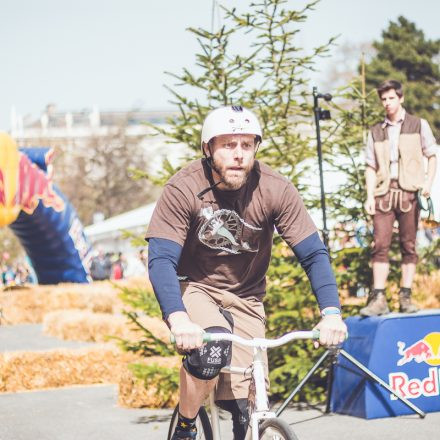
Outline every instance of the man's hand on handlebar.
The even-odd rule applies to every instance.
[[[193,349],[201,347],[204,344],[203,339],[204,330],[198,325],[192,322],[186,312],[179,311],[169,314],[168,321],[171,332],[175,338],[177,348],[179,352],[186,352]]]
[[[333,314],[322,317],[321,321],[313,328],[320,331],[320,336],[319,341],[315,341],[314,344],[315,348],[319,348],[319,345],[330,346],[335,346],[340,344],[346,340],[348,334],[346,325],[342,319],[341,315],[337,314]]]

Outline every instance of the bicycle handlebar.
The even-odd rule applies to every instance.
[[[319,339],[319,330],[314,330],[310,331],[295,331],[285,334],[285,335],[275,339],[258,338],[250,339],[246,339],[239,336],[228,333],[204,333],[203,338],[203,342],[218,341],[230,341],[238,343],[241,345],[252,347],[261,347],[268,348],[277,347],[296,339]],[[175,343],[175,338],[173,334],[170,335],[171,343]]]

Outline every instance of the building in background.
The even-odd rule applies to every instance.
[[[124,213],[95,223],[86,227],[84,231],[87,237],[93,245],[95,249],[100,249],[105,252],[115,253],[120,252],[127,254],[133,254],[139,251],[130,243],[130,239],[124,238],[124,231],[139,237],[144,237],[156,204],[155,202]]]
[[[100,111],[96,106],[91,109],[86,109],[78,111],[59,111],[54,104],[48,104],[39,118],[25,117],[17,113],[14,107],[11,111],[11,128],[10,133],[20,147],[42,146],[59,147],[69,150],[74,154],[82,147],[86,146],[91,142],[101,138],[107,139],[112,136],[120,135],[122,131],[127,138],[135,141],[139,140],[149,163],[148,172],[155,174],[159,171],[165,158],[175,166],[188,150],[186,146],[179,144],[167,144],[165,135],[155,135],[153,129],[147,124],[153,124],[163,128],[167,127],[166,119],[176,114],[171,111],[147,111],[141,110],[119,111]]]

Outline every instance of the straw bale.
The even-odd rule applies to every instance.
[[[23,323],[36,323],[41,322],[46,306],[42,295],[32,289],[22,290],[6,291],[0,292],[0,305],[2,312],[3,321],[9,325]]]
[[[111,315],[104,313],[93,313],[88,311],[76,310],[64,310],[62,311],[57,311],[46,314],[43,321],[43,332],[48,335],[56,337],[60,339],[69,340],[97,342],[102,342],[107,341],[109,336],[112,336],[125,339],[132,341],[138,341],[142,338],[143,332],[135,329],[134,325],[124,315]],[[154,336],[164,341],[169,341],[169,331],[165,323],[158,318],[144,316],[138,319],[143,326],[153,333]]]
[[[122,352],[112,345],[104,344],[97,346],[78,349],[61,349],[37,352],[30,352],[22,351],[1,353],[0,358],[0,392],[14,392],[18,391],[49,388],[73,385],[80,385],[106,383],[118,383],[122,371],[127,368],[127,363],[132,362],[137,359],[133,354]]]
[[[22,323],[40,323],[46,313],[57,310],[70,309],[76,309],[89,310],[94,312],[109,313],[119,313],[126,307],[119,298],[120,291],[114,285],[109,282],[97,282],[89,284],[80,284],[74,283],[51,286],[42,286],[38,285],[25,289],[19,289],[12,291],[6,291],[0,292],[0,307],[2,311],[4,322],[11,325]]]
[[[161,401],[155,386],[151,386],[147,389],[143,386],[143,382],[135,377],[128,366],[132,362],[140,362],[147,365],[154,364],[170,368],[178,368],[181,362],[179,357],[153,357],[142,359],[130,353],[121,352],[114,346],[107,344],[101,344],[96,346],[78,349],[63,349],[38,352],[7,352],[0,355],[0,392],[16,392],[30,390],[37,390],[79,385],[107,384],[111,383],[118,384],[119,392],[118,403],[123,406],[136,408],[143,407],[159,408],[164,406],[164,402]],[[177,403],[178,397],[176,392],[168,402],[168,406],[173,406]]]
[[[155,385],[145,388],[143,381],[135,377],[132,371],[127,368],[121,373],[118,389],[118,404],[123,407],[134,408],[155,408],[174,407],[178,401],[178,392],[174,393],[168,402],[163,402],[158,392],[158,388]],[[152,357],[141,362],[147,364],[155,363],[163,367],[174,368],[179,368],[181,361],[179,357],[161,358]]]
[[[436,308],[440,308],[440,269],[430,275],[416,275],[415,280],[413,291],[413,295],[416,302],[419,305],[424,309]]]
[[[110,282],[95,282],[90,284],[61,284],[53,286],[48,296],[49,306],[49,310],[72,309],[72,308],[83,309],[87,309],[96,312],[113,313],[122,307],[122,303],[118,297],[119,291]]]

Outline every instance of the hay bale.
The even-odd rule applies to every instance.
[[[143,332],[136,329],[134,325],[123,315],[110,315],[106,313],[93,313],[89,311],[75,310],[64,310],[47,313],[43,321],[43,332],[48,335],[56,337],[60,339],[69,340],[93,342],[103,342],[107,341],[109,336],[117,337],[135,342],[142,339]],[[154,336],[166,342],[169,342],[169,331],[165,323],[158,318],[144,316],[138,319],[143,326],[153,333]]]
[[[0,392],[11,392],[58,387],[73,385],[83,385],[105,383],[118,383],[122,372],[127,368],[127,364],[138,359],[133,354],[122,352],[112,345],[104,344],[99,346],[76,349],[61,349],[38,352],[19,351],[15,352],[6,352],[0,355]]]
[[[112,345],[102,344],[98,346],[78,349],[67,349],[36,352],[7,352],[0,355],[0,392],[16,392],[30,390],[39,390],[78,385],[109,384],[118,384],[119,393],[118,402],[121,406],[135,408],[145,407],[156,408],[163,408],[164,404],[156,386],[151,386],[147,389],[143,386],[143,382],[135,377],[129,368],[130,364],[134,362],[142,363],[146,365],[156,364],[162,367],[173,368],[178,368],[181,362],[179,357],[153,357],[142,359],[130,353],[122,352]],[[166,406],[172,407],[178,402],[177,391],[168,401]]]
[[[36,323],[41,322],[44,314],[45,305],[42,296],[37,293],[31,294],[34,289],[24,290],[20,290],[0,292],[0,305],[2,312],[2,319],[6,324],[10,325],[24,323]]]
[[[59,339],[92,342],[106,342],[109,335],[117,336],[121,336],[124,331],[124,318],[121,316],[116,316],[103,313],[94,313],[86,311],[71,309],[73,310],[63,310],[51,312],[46,314],[43,320],[43,333],[55,337]]]
[[[416,275],[413,290],[413,296],[417,304],[421,306],[422,309],[428,309],[432,308],[435,309],[440,308],[440,269],[428,275]]]
[[[118,387],[118,404],[123,407],[132,408],[170,408],[175,406],[178,402],[179,397],[177,390],[165,403],[162,399],[159,391],[160,383],[154,384],[146,388],[142,380],[137,378],[129,368],[123,370],[120,379]],[[152,357],[142,361],[143,364],[150,365],[154,363],[162,367],[173,368],[180,368],[181,362],[179,357],[162,358]]]
[[[51,286],[48,297],[49,302],[48,307],[49,310],[73,309],[73,308],[90,310],[95,312],[110,313],[114,313],[122,308],[122,303],[118,297],[119,292],[110,282],[96,282],[89,284],[60,284],[56,286]]]
[[[107,313],[119,313],[126,307],[119,298],[120,291],[113,285],[109,282],[97,282],[89,284],[61,284],[54,286],[41,286],[37,285],[30,288],[4,292],[0,292],[0,305],[4,320],[9,325],[25,323],[41,323],[45,314],[55,310],[72,309],[89,310],[94,312]]]

